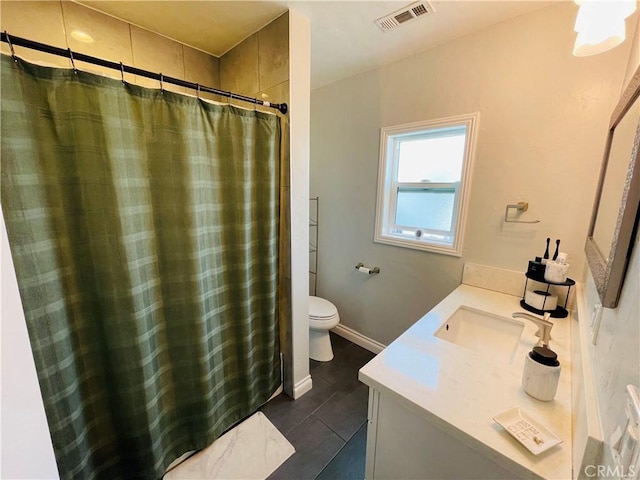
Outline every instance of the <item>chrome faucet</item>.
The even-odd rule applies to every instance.
[[[534,323],[538,326],[538,330],[536,334],[540,339],[539,344],[542,344],[542,346],[548,347],[551,336],[551,330],[553,326],[553,322],[549,321],[550,316],[550,312],[544,312],[543,319],[524,312],[514,312],[512,315],[513,318],[522,318],[530,321]]]

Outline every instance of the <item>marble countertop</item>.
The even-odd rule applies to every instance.
[[[461,285],[360,370],[359,379],[382,394],[391,396],[403,406],[497,463],[522,478],[572,479],[571,442],[572,436],[570,318],[553,319],[550,347],[556,352],[562,368],[557,395],[553,401],[543,402],[532,398],[523,391],[521,384],[525,356],[539,340],[535,335],[537,328],[532,322],[521,320],[526,324],[511,363],[507,363],[438,338],[432,335],[459,306],[464,305],[507,317],[514,312],[524,311],[520,306],[518,297],[467,285]],[[493,421],[492,417],[515,407],[520,408],[539,423],[562,439],[562,443],[536,456],[532,454]]]

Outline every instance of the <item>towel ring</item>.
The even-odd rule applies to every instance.
[[[526,221],[510,219],[509,216],[509,209],[515,209],[519,212],[526,212],[528,209],[528,202],[519,202],[516,204],[510,204],[506,206],[504,218],[504,222],[509,223],[520,223],[531,224],[540,223],[540,220]]]

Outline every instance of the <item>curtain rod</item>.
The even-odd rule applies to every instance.
[[[69,58],[75,71],[76,68],[74,61],[76,60],[98,65],[120,71],[124,78],[124,73],[130,73],[159,81],[161,86],[164,82],[195,90],[214,94],[275,109],[279,111],[283,114],[287,114],[288,108],[287,103],[272,103],[258,99],[210,87],[203,86],[199,84],[164,75],[161,73],[155,73],[119,63],[114,62],[65,49],[37,42],[23,38],[11,36],[5,31],[0,34],[0,40],[9,45],[13,57],[16,57],[13,47],[19,46],[55,55]]]

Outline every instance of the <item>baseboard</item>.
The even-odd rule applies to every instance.
[[[331,330],[332,332],[375,354],[379,354],[386,346],[352,329],[341,324],[339,324]]]
[[[312,389],[312,379],[310,375],[309,375],[294,385],[293,394],[293,399],[295,400],[299,398],[306,393]]]

